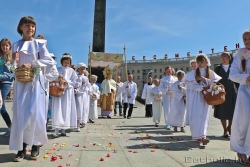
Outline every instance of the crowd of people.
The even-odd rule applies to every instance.
[[[129,73],[127,81],[123,83],[120,76],[116,76],[116,81],[112,79],[113,74],[112,69],[108,66],[104,69],[103,74],[105,78],[101,85],[101,89],[96,85],[97,75],[89,75],[84,63],[79,63],[75,66],[72,65],[72,56],[68,53],[64,53],[61,57],[60,61],[61,67],[56,67],[55,55],[49,53],[47,47],[47,42],[44,37],[40,35],[35,39],[36,25],[36,21],[31,16],[25,16],[20,19],[17,29],[18,33],[22,36],[22,39],[12,44],[7,38],[3,38],[0,42],[0,86],[3,103],[1,109],[1,114],[8,128],[4,136],[10,136],[9,149],[18,151],[13,160],[18,162],[25,158],[27,145],[31,145],[31,159],[38,159],[40,147],[47,143],[47,128],[48,120],[51,119],[54,138],[67,135],[65,130],[70,129],[76,132],[80,132],[81,128],[85,127],[87,123],[94,123],[98,116],[98,99],[101,110],[101,116],[109,119],[113,116],[123,116],[124,118],[131,119],[137,93],[137,85],[133,80],[133,75]],[[165,75],[162,79],[148,77],[148,83],[144,87],[141,98],[145,100],[145,117],[153,117],[153,121],[156,127],[158,127],[161,119],[161,114],[163,111],[166,129],[177,131],[185,132],[185,127],[190,126],[192,139],[196,140],[204,145],[208,144],[207,132],[209,124],[210,115],[212,107],[214,108],[214,117],[220,119],[223,129],[223,137],[227,138],[230,137],[230,145],[232,150],[236,152],[241,163],[250,165],[250,124],[250,106],[247,100],[250,94],[250,77],[249,73],[250,65],[248,61],[250,57],[250,30],[243,32],[243,40],[245,47],[238,50],[233,57],[233,62],[231,56],[227,51],[221,54],[222,65],[216,67],[214,71],[210,69],[211,64],[209,58],[204,54],[199,54],[195,59],[190,61],[191,71],[185,74],[185,72],[180,70],[175,73],[174,69],[168,65],[165,69]],[[226,93],[226,98],[224,103],[214,106],[209,105],[204,98],[202,91],[209,89],[218,82],[224,85]],[[4,102],[9,92],[13,82],[14,95],[13,96],[13,115],[12,122],[6,108]],[[49,88],[53,86],[62,88],[63,93],[49,96],[50,92]],[[26,73],[21,75],[21,79],[15,70],[26,70]],[[23,79],[27,74],[33,72],[31,79]]]

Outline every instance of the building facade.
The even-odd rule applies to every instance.
[[[189,57],[165,59],[161,59],[145,60],[133,60],[128,60],[127,63],[127,73],[129,74],[133,74],[134,78],[134,82],[136,82],[138,87],[138,93],[139,97],[141,95],[144,84],[147,83],[147,79],[150,75],[153,79],[157,78],[161,79],[164,75],[165,77],[165,68],[166,66],[170,66],[176,70],[174,71],[182,70],[188,73],[191,69],[189,64],[190,60],[195,59],[196,56],[191,56]],[[214,70],[214,69],[217,65],[221,64],[220,55],[224,52],[217,52],[219,53],[207,54],[206,54],[210,60],[211,62],[211,69]],[[113,73],[116,75],[120,75],[122,79],[122,81],[126,81],[126,72],[125,63],[124,63],[119,67],[118,68],[118,72],[116,68]],[[236,52],[236,48],[235,50],[226,51],[231,54],[231,56]]]

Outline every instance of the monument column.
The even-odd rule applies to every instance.
[[[92,52],[105,52],[105,31],[106,13],[106,0],[95,0],[94,18],[93,37],[92,48]],[[91,68],[91,74],[97,75],[98,77],[97,83],[101,83],[104,79],[103,73],[102,72],[104,68],[98,67],[95,67]]]
[[[106,10],[106,0],[95,0],[94,20],[93,38],[93,42],[92,49],[93,52],[105,52],[105,28]]]

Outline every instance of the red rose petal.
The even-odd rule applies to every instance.
[[[128,150],[128,152],[132,152],[132,150]]]
[[[70,166],[70,164],[68,163],[66,163],[66,166]]]
[[[114,148],[114,153],[118,153],[117,152]]]
[[[102,158],[100,158],[100,161],[104,161],[104,159]]]
[[[83,146],[83,148],[86,148],[86,146]]]
[[[136,151],[132,152],[135,153],[139,153]]]
[[[151,150],[151,152],[155,152],[155,150]]]
[[[107,157],[110,157],[110,154],[107,154]]]

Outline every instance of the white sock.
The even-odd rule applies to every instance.
[[[77,128],[80,128],[80,120],[77,120]]]

